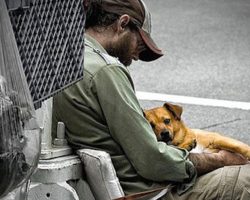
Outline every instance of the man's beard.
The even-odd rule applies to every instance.
[[[110,55],[118,58],[120,62],[126,66],[129,66],[132,62],[131,54],[132,56],[131,47],[131,39],[132,41],[130,34],[126,34],[117,42],[115,44],[111,43],[106,47],[106,50],[109,54]]]

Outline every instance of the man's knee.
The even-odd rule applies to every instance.
[[[232,199],[236,199],[249,200],[250,198],[250,164],[246,165],[239,166],[240,168],[239,173],[237,179],[237,181],[235,185],[234,192],[234,198]]]
[[[235,166],[230,166],[218,169],[213,171],[198,178],[193,188],[188,191],[180,196],[175,192],[170,192],[166,197],[167,200],[176,199],[180,200],[207,199],[219,199],[242,200],[250,200],[250,163],[249,165]]]

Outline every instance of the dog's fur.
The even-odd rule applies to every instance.
[[[220,149],[227,150],[241,154],[249,160],[250,160],[250,146],[244,143],[234,139],[227,137],[215,132],[210,132],[202,130],[196,129],[191,129],[187,127],[181,119],[182,107],[168,103],[166,103],[161,107],[159,107],[147,110],[144,110],[144,115],[151,125],[153,129],[158,140],[166,142],[168,144],[174,145],[188,150],[194,152],[218,152]]]

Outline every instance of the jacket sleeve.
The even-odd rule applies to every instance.
[[[162,142],[158,142],[154,133],[151,127],[143,115],[143,113],[133,89],[130,77],[126,70],[118,66],[110,66],[102,69],[93,77],[93,90],[95,91],[112,136],[120,145],[136,170],[138,174],[147,179],[160,182],[163,181],[186,182],[194,181],[196,175],[196,171],[191,161],[187,159],[188,155],[187,151],[169,146]]]

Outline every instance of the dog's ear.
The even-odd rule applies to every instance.
[[[168,103],[165,103],[163,106],[172,113],[177,120],[181,120],[181,115],[183,110],[181,106],[176,105]]]

